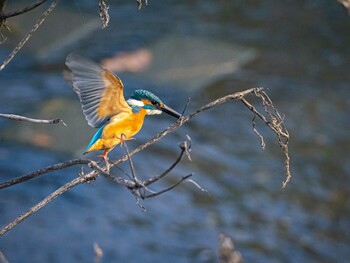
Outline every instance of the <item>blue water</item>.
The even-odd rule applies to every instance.
[[[107,29],[96,33],[70,47],[62,50],[50,60],[38,62],[28,53],[20,54],[0,75],[1,91],[0,112],[23,114],[36,110],[41,103],[59,97],[78,103],[76,97],[62,78],[63,61],[67,53],[74,51],[94,59],[110,56],[120,50],[126,51],[152,45],[153,41],[169,34],[204,37],[255,48],[259,54],[258,58],[240,70],[196,91],[168,91],[164,86],[151,86],[152,90],[180,110],[189,95],[192,99],[188,112],[220,96],[255,86],[264,86],[279,110],[285,117],[285,122],[291,136],[290,145],[292,180],[285,190],[280,187],[284,179],[283,160],[274,135],[261,123],[258,127],[268,143],[263,151],[251,127],[251,113],[239,103],[231,103],[194,118],[191,122],[134,158],[137,173],[142,179],[158,174],[172,163],[179,151],[176,145],[188,135],[192,138],[192,162],[185,160],[165,179],[155,186],[155,191],[168,186],[182,176],[194,172],[194,179],[209,192],[203,192],[190,183],[184,183],[166,194],[142,202],[146,213],[137,205],[134,197],[125,189],[102,178],[73,188],[0,238],[0,249],[10,262],[94,262],[93,244],[97,242],[103,251],[103,262],[217,262],[218,235],[222,233],[231,237],[246,262],[342,262],[350,256],[350,169],[349,160],[350,140],[348,116],[350,108],[349,77],[350,37],[350,17],[342,6],[335,1],[294,1],[290,2],[262,1],[150,1],[150,6],[138,12],[133,1],[110,1],[111,22]],[[0,191],[0,225],[5,225],[30,207],[79,174],[81,167],[72,167]],[[69,153],[25,144],[0,136],[0,179],[4,181],[49,165],[75,158],[76,148]],[[162,116],[148,118],[142,131],[129,147],[135,147],[172,123],[172,119]],[[96,13],[96,5],[75,0],[75,4],[61,3],[81,16],[85,13]],[[130,88],[142,88],[143,82],[135,76],[126,76]],[[68,139],[84,148],[88,142],[77,136]],[[12,129],[9,121],[0,120],[1,129]],[[111,153],[111,158],[116,158],[124,152],[119,148]],[[3,58],[8,51],[0,47],[0,53]],[[81,129],[80,133],[94,133]],[[24,131],[28,124],[22,123]]]

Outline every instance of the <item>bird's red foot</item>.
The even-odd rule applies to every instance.
[[[108,161],[109,159],[107,155],[108,153],[108,151],[104,151],[104,154],[103,155],[99,155],[98,157],[103,158],[105,162],[107,168],[109,171],[109,162]]]
[[[120,146],[122,147],[125,142],[125,141],[134,140],[136,139],[132,137],[127,138],[123,133],[120,138],[118,138],[120,141]]]

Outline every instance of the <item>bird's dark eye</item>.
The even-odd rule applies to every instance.
[[[160,103],[154,100],[151,101],[152,105],[159,106],[160,106]]]

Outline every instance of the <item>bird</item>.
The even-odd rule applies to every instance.
[[[85,150],[84,154],[94,151],[104,150],[103,155],[98,155],[104,159],[106,166],[109,165],[108,160],[108,154],[115,146],[119,144],[123,145],[125,141],[134,139],[133,137],[141,130],[146,115],[157,115],[163,112],[179,119],[182,115],[173,109],[167,106],[155,95],[151,92],[144,89],[134,90],[127,101],[124,96],[124,85],[119,77],[95,62],[74,53],[70,53],[66,58],[66,65],[70,71],[70,81],[80,100],[82,109],[88,124],[93,127],[98,129]]]

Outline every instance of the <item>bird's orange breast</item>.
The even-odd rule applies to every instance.
[[[138,113],[122,113],[112,117],[109,123],[103,129],[101,138],[96,141],[87,151],[88,152],[96,150],[104,150],[108,151],[112,150],[115,146],[121,142],[122,135],[125,135],[126,139],[130,138],[138,133],[142,127],[146,113],[146,110],[141,108]]]

